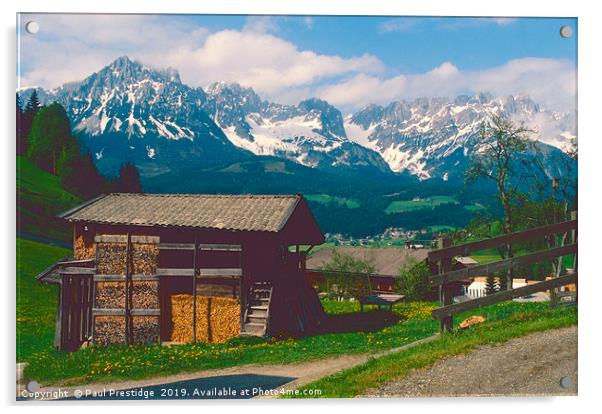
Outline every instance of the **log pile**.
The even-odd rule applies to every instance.
[[[132,342],[137,344],[156,343],[159,341],[160,329],[159,318],[155,316],[132,316]]]
[[[74,259],[79,260],[94,258],[96,254],[96,246],[94,242],[87,243],[84,237],[81,235],[75,239],[73,248],[74,252]]]
[[[125,282],[119,282],[112,281],[108,282],[96,282],[95,308],[121,309],[125,309]]]
[[[132,308],[137,309],[156,309],[160,308],[159,297],[159,282],[155,281],[133,281],[131,285],[132,299]]]
[[[126,257],[126,243],[97,243],[98,254],[97,269],[97,274],[112,275],[125,275]]]
[[[152,275],[156,274],[157,262],[158,262],[159,250],[156,244],[148,244],[136,243],[131,245],[132,274],[148,275]]]
[[[197,297],[196,311],[196,335],[198,341],[213,343],[221,343],[240,334],[240,304],[238,299],[219,297]],[[172,333],[171,340],[175,342],[191,342],[193,338],[192,325],[192,319],[193,310],[192,295],[174,295],[171,299],[173,328]]]
[[[95,344],[102,345],[126,343],[125,330],[125,318],[122,316],[95,316],[94,339]]]

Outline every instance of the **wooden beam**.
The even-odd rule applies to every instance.
[[[65,268],[58,269],[58,273],[62,275],[92,275],[94,274],[96,270],[95,268],[79,267],[63,267]]]
[[[483,265],[476,266],[431,276],[430,280],[431,284],[436,285],[472,277],[487,275],[519,265],[534,263],[550,259],[561,256],[572,254],[577,252],[577,244],[568,245],[540,251],[527,255],[515,257]]]
[[[161,250],[194,250],[195,248],[195,244],[191,243],[159,243],[157,247]]]
[[[242,268],[202,268],[198,270],[200,276],[238,276],[238,277],[242,276]]]
[[[56,262],[56,265],[69,265],[92,264],[96,263],[94,258],[89,258],[91,259],[70,260],[63,259],[60,261]]]
[[[133,316],[160,316],[160,309],[139,308],[135,308],[137,309],[131,309],[129,313]]]
[[[113,308],[94,308],[93,307],[92,312],[94,316],[124,316],[127,314],[126,313],[125,309]]]
[[[491,248],[496,248],[500,246],[518,242],[523,242],[527,240],[554,234],[562,233],[573,230],[577,228],[577,220],[570,220],[568,221],[550,225],[538,227],[523,231],[470,243],[432,251],[428,253],[428,257],[429,261],[437,261],[443,258],[451,258],[457,256],[467,256],[470,252]]]
[[[237,244],[199,244],[199,250],[206,251],[235,251],[237,252],[242,251],[242,246]]]
[[[96,243],[124,243],[124,244],[128,242],[128,235],[100,234],[101,235],[96,235],[94,239]],[[158,236],[138,235],[130,235],[129,239],[131,243],[140,244],[158,244],[160,239]]]
[[[160,276],[194,276],[195,272],[195,269],[191,268],[157,268],[157,274]]]
[[[94,281],[126,281],[125,275],[116,275],[94,274]],[[131,276],[131,280],[136,281],[156,281],[160,279],[160,275],[151,275],[135,274]]]
[[[435,318],[440,319],[452,316],[460,312],[469,310],[524,296],[534,293],[547,290],[576,282],[577,278],[577,273],[564,275],[559,277],[514,289],[499,292],[476,299],[447,306],[433,310],[431,315]]]

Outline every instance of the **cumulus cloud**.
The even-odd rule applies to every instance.
[[[251,16],[242,30],[224,30],[212,33],[205,29],[193,26],[188,19],[167,24],[158,16],[39,15],[34,17],[41,27],[40,35],[23,34],[21,46],[22,52],[21,59],[24,63],[21,82],[22,86],[55,87],[69,81],[79,80],[107,64],[117,57],[126,54],[152,67],[172,66],[179,70],[183,81],[194,86],[206,86],[210,83],[219,80],[235,82],[252,87],[266,97],[293,96],[299,95],[290,88],[306,88],[314,83],[338,76],[360,73],[377,74],[385,68],[378,58],[369,54],[352,57],[321,54],[308,50],[302,50],[292,43],[274,35],[277,28],[274,18],[267,16]],[[301,19],[302,25],[311,26],[311,19]]]
[[[206,29],[194,26],[184,19],[176,19],[170,24],[165,24],[160,16],[142,15],[78,15],[56,14],[21,14],[20,31],[20,83],[21,87],[36,86],[52,88],[67,82],[80,80],[108,64],[119,56],[124,55],[143,60],[151,66],[160,67],[170,66],[162,58],[164,53],[174,47],[191,47],[196,44],[201,44],[209,33]],[[24,30],[25,23],[32,20],[38,22],[41,31],[32,36]]]
[[[412,99],[417,97],[452,96],[487,91],[496,95],[527,94],[544,106],[555,110],[568,111],[573,110],[576,84],[576,69],[573,63],[563,60],[536,58],[523,58],[510,61],[503,65],[478,71],[462,71],[450,62],[446,62],[427,72],[409,75],[399,75],[384,79],[363,74],[359,74],[336,84],[320,87],[316,94],[336,105],[352,109],[369,103],[384,104],[395,100]]]
[[[219,80],[235,82],[254,88],[263,98],[285,103],[293,103],[312,96],[319,96],[348,112],[370,103],[385,104],[395,100],[410,99],[422,96],[454,96],[458,94],[488,91],[498,95],[513,94],[527,94],[543,105],[555,109],[574,110],[576,68],[572,62],[554,59],[526,58],[512,60],[503,65],[476,71],[462,70],[452,62],[446,62],[424,73],[383,75],[392,73],[375,55],[342,56],[305,50],[279,36],[278,23],[288,22],[287,17],[251,16],[240,30],[229,29],[212,32],[198,25],[198,21],[182,16],[120,15],[43,15],[22,15],[20,26],[33,19],[40,24],[40,33],[32,36],[21,30],[20,49],[20,87],[37,86],[52,88],[71,81],[81,80],[124,54],[155,68],[174,67],[179,70],[183,82],[193,86],[204,86]],[[380,28],[385,31],[403,30],[404,25],[416,22],[411,18],[396,18]],[[294,20],[299,30],[310,30],[313,23],[311,17],[300,17]],[[503,25],[512,23],[513,19],[491,18],[483,23]]]

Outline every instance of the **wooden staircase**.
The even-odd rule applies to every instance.
[[[244,316],[243,327],[241,334],[245,335],[262,336],[266,335],[269,325],[270,307],[272,296],[273,288],[271,284],[267,282],[256,282],[250,287],[247,301],[247,305]]]

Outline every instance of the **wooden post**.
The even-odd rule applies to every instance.
[[[130,322],[131,324],[130,311],[130,276],[131,271],[130,266],[130,259],[131,237],[130,233],[128,231],[127,235],[125,265],[125,326],[125,330],[126,344],[130,345],[131,341],[131,329]]]
[[[574,258],[573,265],[575,273],[578,275],[578,256],[578,252],[574,253]],[[578,227],[572,231],[572,240],[573,244],[577,244],[578,242]],[[577,277],[575,281],[575,302],[578,302],[578,276]],[[571,220],[577,220],[577,211],[572,211],[571,214]]]
[[[196,324],[197,314],[197,252],[199,248],[196,236],[194,240],[193,261],[193,290],[192,301],[193,299],[192,307],[193,311],[192,320],[192,340],[194,344],[197,340]]]
[[[239,254],[239,265],[241,269],[241,273],[239,281],[240,297],[239,296],[240,306],[240,332],[243,332],[244,328],[246,307],[247,305],[247,296],[245,279],[247,275],[248,270],[244,266],[245,263],[244,258],[244,247],[241,241],[241,248]]]
[[[439,286],[439,294],[441,305],[445,306],[453,304],[453,292],[450,284],[444,283]],[[443,258],[439,261],[438,268],[438,273],[443,274],[451,269],[451,258]],[[445,332],[452,329],[453,325],[453,316],[449,316],[441,319],[441,331]],[[446,248],[451,246],[451,239],[447,238],[441,238],[438,242],[438,249]]]

